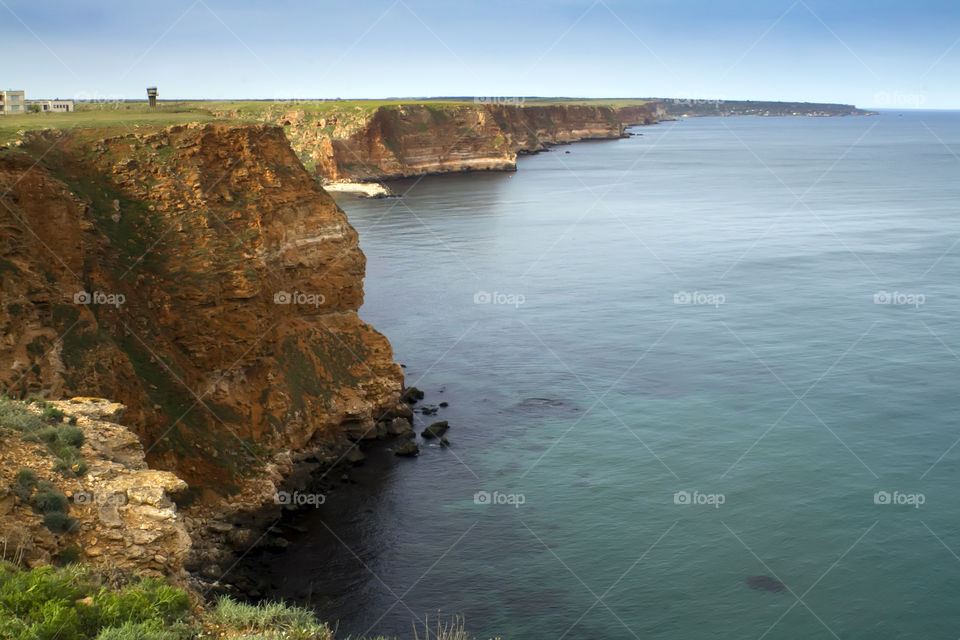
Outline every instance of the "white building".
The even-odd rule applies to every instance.
[[[12,115],[21,114],[26,111],[25,97],[25,93],[22,89],[17,91],[11,90],[0,90],[0,115],[4,115],[8,114]]]
[[[74,100],[67,100],[55,99],[53,100],[33,100],[27,101],[28,106],[38,105],[40,112],[69,112],[74,111]]]

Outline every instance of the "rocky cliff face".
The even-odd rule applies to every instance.
[[[75,398],[47,405],[64,413],[63,417],[49,420],[57,424],[70,420],[85,439],[79,452],[85,466],[81,473],[56,471],[56,455],[14,430],[0,427],[0,555],[6,560],[32,567],[49,563],[56,558],[64,560],[66,549],[72,549],[76,560],[106,568],[120,568],[150,575],[159,575],[181,580],[185,577],[184,564],[192,543],[172,498],[187,489],[187,484],[170,472],[149,469],[144,460],[144,450],[137,437],[118,423],[124,409],[122,405],[97,398]],[[56,494],[69,515],[71,526],[51,528],[37,508],[38,504],[48,512]],[[35,405],[23,405],[19,410],[40,416],[41,410]]]
[[[452,172],[483,170],[515,170],[517,154],[540,152],[550,146],[587,139],[621,138],[625,125],[656,123],[663,111],[657,103],[651,103],[620,108],[590,105],[494,105],[427,103],[379,107],[361,122],[343,126],[327,117],[321,120],[294,109],[281,120],[287,124],[291,144],[303,161],[325,180],[373,180]]]
[[[27,138],[19,149],[0,151],[0,393],[16,397],[34,395],[57,398],[79,395],[108,397],[129,406],[125,421],[141,438],[151,467],[169,470],[186,480],[199,503],[217,503],[227,494],[251,508],[264,499],[295,463],[350,433],[356,437],[376,428],[376,419],[392,417],[403,379],[387,340],[358,318],[365,264],[355,232],[340,209],[303,168],[279,127],[205,124],[115,134],[47,131]]]

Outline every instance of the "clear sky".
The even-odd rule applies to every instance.
[[[25,89],[29,97],[140,98],[148,85],[158,85],[161,98],[363,98],[405,96],[514,96],[659,97],[793,100],[853,103],[863,107],[960,108],[960,0],[425,0],[275,0],[267,3],[243,0],[0,0],[0,88]]]

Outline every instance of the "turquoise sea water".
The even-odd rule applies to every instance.
[[[410,634],[411,619],[438,611],[465,614],[469,630],[484,638],[957,638],[960,634],[960,444],[960,298],[960,113],[937,112],[855,118],[697,118],[633,130],[644,135],[621,140],[582,143],[521,160],[518,173],[424,178],[395,185],[408,193],[401,200],[338,199],[359,234],[368,259],[364,318],[389,337],[411,383],[427,391],[427,404],[450,403],[438,416],[451,422],[449,450],[427,445],[418,460],[399,460],[384,452],[367,463],[379,471],[340,493],[302,522],[310,529],[275,560],[289,595],[306,593],[322,615],[340,619],[340,634]],[[745,577],[770,574],[789,587],[782,594],[749,589]],[[476,504],[475,493],[492,492],[511,504]]]

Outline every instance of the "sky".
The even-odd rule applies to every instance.
[[[867,107],[960,109],[960,0],[492,0],[328,0],[255,2],[251,0],[0,0],[0,88],[25,89],[28,97],[93,99],[144,98],[146,86],[158,86],[161,99],[260,99],[461,96],[508,97],[519,96],[640,97],[777,100],[850,103]]]

